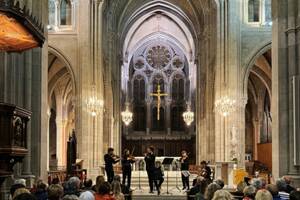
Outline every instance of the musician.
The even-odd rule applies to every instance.
[[[201,169],[200,176],[204,177],[208,182],[211,182],[211,168],[209,167],[207,162],[205,161],[201,161],[200,166],[201,164]]]
[[[190,186],[189,188],[189,175],[190,177],[189,168],[189,160],[187,152],[184,149],[181,153],[181,159],[180,157],[181,167],[181,173],[183,188],[182,190],[187,190],[185,189],[189,190]]]
[[[123,157],[121,163],[122,163],[122,167],[123,177],[122,184],[125,185],[126,179],[127,177],[127,186],[130,190],[131,180],[131,176],[132,170],[131,163],[132,165],[135,161],[135,159],[131,154],[130,156],[130,151],[127,149],[125,149],[123,153]]]
[[[158,186],[157,181],[154,181],[154,177],[155,165],[155,161],[154,148],[151,146],[147,148],[147,152],[144,159],[146,163],[146,169],[148,177],[149,185],[150,189],[150,193],[153,193],[153,182],[157,188],[158,194],[160,194],[160,190]]]
[[[105,170],[107,175],[107,180],[110,184],[113,180],[114,175],[113,164],[114,164],[120,161],[120,158],[118,156],[114,155],[114,149],[112,148],[108,148],[107,154],[104,155],[105,166]]]

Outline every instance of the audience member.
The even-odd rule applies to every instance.
[[[77,177],[71,177],[67,182],[65,186],[64,196],[65,195],[76,195],[78,198],[80,194],[80,185],[81,183],[79,178]]]
[[[287,185],[284,179],[281,178],[276,181],[276,185],[278,189],[279,192],[278,193],[279,197],[283,200],[289,200],[289,195],[286,191],[287,187]]]
[[[253,178],[251,182],[251,186],[252,184],[256,189],[257,192],[258,190],[263,189],[263,183],[262,179],[258,178]]]
[[[83,184],[84,188],[82,189],[85,191],[93,191],[92,187],[93,185],[93,181],[90,179],[86,179]]]
[[[130,189],[128,186],[122,184],[121,181],[121,177],[119,175],[115,175],[113,179],[113,182],[111,183],[118,182],[121,184],[121,190],[124,195],[130,195],[132,191]],[[130,197],[126,198],[129,200],[132,198]]]
[[[292,179],[292,178],[288,176],[284,176],[282,177],[283,179],[286,183],[286,191],[287,193],[291,193],[292,191],[296,190],[292,185],[291,187]]]
[[[291,192],[290,195],[290,200],[300,200],[300,191],[295,190]]]
[[[102,175],[100,175],[96,177],[96,183],[93,187],[92,185],[92,190],[95,192],[97,192],[100,185],[105,182],[105,177]]]
[[[243,200],[254,200],[255,198],[256,193],[256,189],[255,187],[250,185],[251,186],[246,186],[243,191],[244,196]]]
[[[256,194],[255,199],[256,200],[272,200],[273,198],[271,194],[268,190],[264,189],[259,190]]]
[[[20,188],[24,188],[26,187],[25,180],[23,179],[18,179],[16,180],[15,180],[14,184],[11,186],[10,191],[11,196],[13,197],[15,191]]]
[[[232,200],[233,197],[232,196],[228,191],[224,190],[219,190],[215,192],[212,200]]]
[[[78,196],[73,194],[67,194],[69,195],[65,195],[62,200],[79,200]]]
[[[61,185],[57,184],[53,184],[49,186],[48,189],[48,200],[61,200],[63,196],[64,192],[63,187]]]
[[[217,184],[223,189],[225,185],[223,180],[219,179],[215,180],[214,182]]]
[[[37,200],[35,196],[29,193],[23,193],[18,195],[12,200]]]
[[[100,185],[96,194],[95,195],[95,200],[116,200],[111,193],[111,187],[109,183],[107,182],[105,182],[101,184]]]
[[[188,196],[193,196],[197,194],[199,200],[200,199],[204,199],[204,195],[206,187],[207,187],[207,183],[205,179],[201,176],[198,176],[196,179],[195,185],[190,189],[191,190],[187,192]],[[195,198],[191,197],[188,197],[189,200],[193,200]]]
[[[36,186],[36,191],[34,192],[34,196],[39,200],[46,200],[48,199],[47,188],[47,184],[45,184],[42,180],[38,180],[40,181],[37,181]]]
[[[24,187],[22,188],[20,188],[15,191],[12,198],[14,200],[18,195],[23,194],[25,193],[30,194],[30,191]]]
[[[217,184],[215,183],[211,183],[211,185],[210,183],[206,189],[204,196],[206,200],[212,200],[214,196],[214,193],[222,188]]]
[[[273,200],[281,200],[281,199],[278,194],[278,189],[276,185],[272,184],[268,184],[266,187],[266,188],[272,195],[273,196]]]
[[[122,193],[121,188],[121,183],[116,181],[113,181],[112,184],[112,191],[116,200],[125,200],[124,194]]]
[[[79,200],[95,200],[95,197],[93,192],[91,191],[85,191],[81,193],[79,197]]]

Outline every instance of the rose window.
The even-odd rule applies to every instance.
[[[155,46],[148,50],[146,57],[146,59],[149,65],[156,69],[161,69],[167,66],[171,59],[171,54],[169,50],[164,46],[158,46],[160,45],[156,46]]]

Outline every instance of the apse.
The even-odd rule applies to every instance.
[[[122,90],[121,105],[121,110],[125,110],[125,106],[129,105],[130,110],[133,114],[133,118],[130,125],[123,124],[122,129],[122,149],[135,146],[135,151],[138,155],[142,155],[148,145],[156,146],[158,156],[177,156],[183,148],[190,152],[195,152],[195,143],[196,135],[194,122],[188,127],[183,118],[183,114],[189,106],[195,112],[195,101],[196,71],[194,61],[194,45],[191,34],[188,29],[180,19],[174,15],[158,9],[144,15],[130,27],[123,44],[123,50],[124,62],[122,63],[121,86]],[[157,97],[158,88],[161,96]],[[195,159],[195,155],[191,155],[192,159]]]

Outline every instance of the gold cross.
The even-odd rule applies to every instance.
[[[161,101],[161,97],[165,96],[169,96],[168,95],[167,93],[161,93],[160,85],[158,83],[157,92],[158,93],[150,93],[150,96],[154,96],[157,97],[157,119],[159,122],[160,118],[160,109]]]

